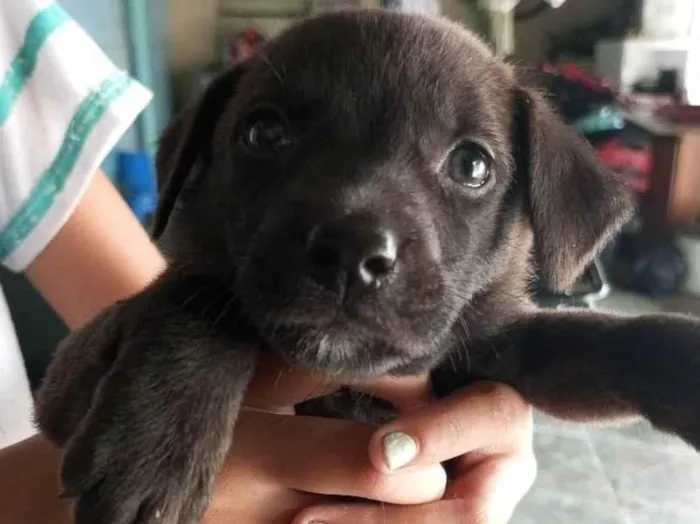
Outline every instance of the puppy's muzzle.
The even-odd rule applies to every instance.
[[[307,241],[308,268],[311,278],[325,288],[339,295],[344,299],[355,294],[378,289],[389,281],[398,264],[398,242],[396,233],[372,217],[360,215],[348,215],[314,227],[311,231]]]

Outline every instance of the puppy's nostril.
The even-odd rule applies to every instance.
[[[375,255],[361,261],[359,269],[359,275],[362,281],[368,285],[378,283],[382,278],[387,276],[392,270],[396,262],[395,258],[383,255]]]
[[[385,229],[379,229],[374,231],[374,236],[373,249],[369,250],[360,261],[358,272],[359,277],[365,285],[376,285],[393,270],[397,260],[398,248],[395,236],[389,231]]]

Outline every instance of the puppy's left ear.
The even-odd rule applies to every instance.
[[[179,195],[186,181],[197,165],[204,170],[208,163],[214,129],[227,103],[235,94],[236,88],[247,68],[245,62],[220,75],[211,82],[199,99],[173,119],[161,136],[155,162],[159,188],[159,200],[151,236],[156,240],[160,237],[165,229]]]
[[[516,116],[515,158],[520,180],[524,181],[529,202],[529,211],[534,232],[535,261],[541,276],[553,291],[568,290],[606,243],[622,226],[631,215],[633,208],[630,194],[622,181],[602,165],[593,149],[573,127],[565,123],[539,93],[519,88],[515,92]]]

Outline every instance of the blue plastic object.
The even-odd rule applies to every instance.
[[[583,135],[592,134],[597,132],[614,131],[619,131],[625,128],[625,120],[623,115],[616,107],[609,105],[604,105],[584,115],[573,122],[574,127],[580,131]]]
[[[146,152],[119,152],[117,156],[117,172],[116,176],[117,182],[129,206],[140,221],[144,222],[156,211],[158,196],[156,175],[152,159]]]

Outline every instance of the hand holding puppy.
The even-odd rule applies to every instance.
[[[218,481],[214,499],[205,517],[204,524],[239,522],[266,524],[348,523],[413,522],[450,524],[471,517],[487,524],[505,524],[514,508],[531,486],[535,473],[535,463],[532,451],[532,410],[513,389],[492,383],[478,383],[434,404],[430,401],[427,378],[407,379],[368,384],[364,388],[403,407],[402,415],[393,423],[379,429],[347,421],[284,415],[292,412],[294,403],[331,392],[336,387],[319,377],[274,365],[265,365],[252,384],[246,404],[256,406],[254,411],[244,410],[236,430],[237,446],[233,447]],[[409,435],[417,443],[415,456],[410,464],[389,472],[384,452],[386,436],[397,433]],[[373,502],[348,504],[336,501],[335,496],[363,498]],[[450,482],[445,490],[445,475],[439,463],[450,460]],[[249,487],[244,497],[238,488],[243,482]],[[256,465],[251,457],[264,457],[265,463]]]

